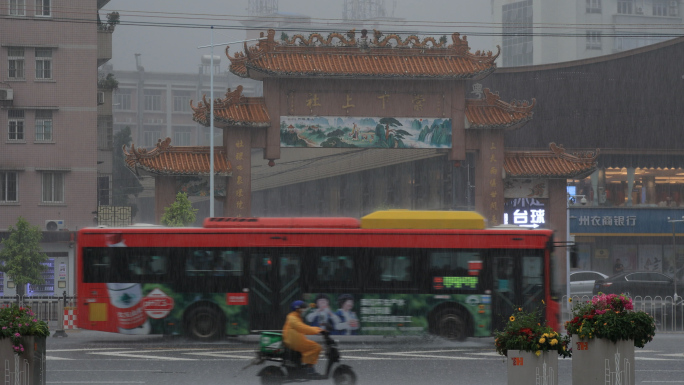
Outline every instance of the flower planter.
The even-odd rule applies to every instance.
[[[0,339],[0,368],[4,374],[5,383],[12,384],[46,385],[46,338],[42,336],[38,337],[32,336],[22,336],[22,344],[25,350],[20,354],[15,354],[11,340],[7,338]]]
[[[552,351],[543,352],[538,356],[533,352],[529,352],[517,350],[508,350],[507,354],[507,371],[508,385],[528,385],[533,384],[558,385],[558,351]]]
[[[616,384],[625,385],[635,385],[635,348],[633,340],[621,340],[617,342],[599,338],[582,339],[577,335],[572,335],[572,385],[612,385]]]

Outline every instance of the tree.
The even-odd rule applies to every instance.
[[[137,204],[129,202],[130,195],[138,196],[143,190],[141,183],[132,171],[125,164],[122,146],[130,146],[132,140],[130,127],[127,126],[119,132],[114,135],[113,142],[114,142],[112,180],[112,202],[113,206],[131,206],[131,216],[135,217],[137,210]]]
[[[190,201],[185,193],[179,192],[176,196],[176,201],[164,209],[164,213],[161,219],[162,224],[173,227],[182,227],[190,225],[195,222],[197,209],[193,209]]]
[[[16,228],[10,225],[9,230],[9,237],[1,241],[3,248],[0,252],[0,261],[4,263],[0,267],[0,271],[11,277],[16,284],[18,295],[25,295],[24,291],[26,283],[37,284],[43,284],[44,280],[41,274],[47,267],[43,264],[48,260],[48,256],[40,251],[40,242],[42,238],[42,232],[38,226],[31,226],[29,222],[20,216],[17,221]]]

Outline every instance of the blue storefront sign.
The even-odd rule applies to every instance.
[[[681,220],[684,215],[684,209],[658,208],[593,208],[569,208],[569,215],[570,233],[574,235],[659,235],[672,234],[672,223],[668,222],[668,217],[672,219]],[[684,224],[676,224],[675,229],[678,234],[684,233]]]

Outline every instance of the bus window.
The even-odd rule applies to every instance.
[[[83,251],[83,266],[84,270],[83,274],[84,278],[84,282],[88,283],[109,282],[115,282],[114,274],[117,271],[112,264],[111,251],[109,248],[85,248]]]
[[[522,257],[522,292],[523,308],[527,311],[533,311],[539,306],[540,302],[543,298],[543,260],[541,255],[535,256],[526,255]]]
[[[429,253],[430,263],[430,277],[432,281],[432,288],[437,291],[448,290],[459,290],[472,291],[479,289],[480,275],[480,269],[469,269],[469,267],[480,267],[482,260],[480,252],[474,251],[460,251],[450,250],[448,251],[435,251]]]
[[[160,253],[138,253],[137,250],[147,250],[145,249],[134,249],[134,252],[128,255],[127,266],[128,266],[129,274],[134,280],[141,276],[161,276],[167,274],[168,255]]]
[[[354,257],[347,252],[339,252],[333,251],[324,252],[316,257],[316,272],[317,274],[315,279],[317,287],[327,287],[352,288],[356,287],[356,274],[355,270]]]
[[[223,251],[212,252],[214,255],[212,266],[214,276],[227,276],[238,277],[243,275],[243,256],[241,251],[225,250]]]
[[[408,288],[415,283],[413,257],[399,252],[396,253],[383,251],[379,251],[370,257],[370,268],[368,273],[369,283],[370,287],[385,287]]]

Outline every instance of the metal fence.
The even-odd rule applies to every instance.
[[[647,297],[634,296],[632,299],[635,311],[643,311],[653,316],[656,324],[656,330],[660,332],[684,332],[684,300],[678,296],[678,301],[676,304],[672,296],[661,297],[659,296],[653,297],[645,296]],[[563,323],[571,319],[571,312],[567,307],[567,296],[563,296],[562,301],[562,317]],[[592,300],[593,296],[588,296],[572,296],[572,304],[586,302]]]
[[[14,304],[25,307],[30,307],[32,311],[36,314],[37,318],[47,322],[51,330],[63,329],[64,311],[65,307],[76,307],[76,297],[59,296],[0,296],[0,308],[8,307]]]

